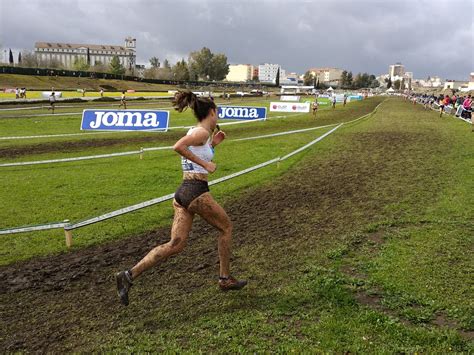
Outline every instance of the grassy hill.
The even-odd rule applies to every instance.
[[[99,91],[101,87],[109,91],[114,90],[118,91],[132,89],[136,91],[159,91],[172,89],[176,86],[159,84],[153,84],[141,82],[101,79],[85,77],[70,77],[48,76],[36,76],[12,74],[0,74],[0,88],[5,88],[24,87],[30,90],[50,90],[52,86],[57,90],[75,90],[84,88],[88,91]]]

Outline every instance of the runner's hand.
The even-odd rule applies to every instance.
[[[210,173],[212,173],[216,171],[217,167],[217,165],[213,162],[211,161],[206,164],[205,169]]]
[[[226,134],[222,131],[220,131],[215,134],[214,135],[212,141],[212,146],[214,147],[221,143],[226,137]]]

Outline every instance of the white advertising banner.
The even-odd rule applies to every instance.
[[[42,97],[45,98],[49,98],[51,96],[52,92],[50,91],[45,91],[41,93]],[[56,91],[55,90],[54,95],[57,98],[61,98],[62,96],[62,92],[58,92]]]
[[[309,112],[310,108],[310,104],[308,103],[297,103],[277,102],[271,102],[270,105],[270,111],[273,112],[293,112],[298,113],[305,112]]]
[[[300,101],[300,96],[286,95],[282,95],[280,98],[281,101],[289,101],[296,102]]]

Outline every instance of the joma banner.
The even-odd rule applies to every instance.
[[[157,131],[167,131],[169,122],[169,111],[145,110],[84,110],[83,113],[81,126],[81,130],[123,131],[146,131],[150,130]]]
[[[218,119],[234,119],[247,120],[266,119],[266,108],[262,107],[252,107],[230,106],[218,106]]]

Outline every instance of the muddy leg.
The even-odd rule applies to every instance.
[[[137,264],[131,269],[132,278],[134,279],[147,270],[171,256],[179,253],[184,249],[189,234],[191,230],[194,214],[190,212],[175,201],[174,200],[173,205],[175,211],[171,234],[171,240],[164,244],[158,246],[153,249]]]
[[[218,230],[220,234],[218,240],[218,250],[220,262],[220,277],[228,277],[230,273],[230,262],[232,233],[232,222],[223,208],[215,201],[210,193],[204,193],[192,202],[189,207],[190,211],[199,215],[210,224]]]

